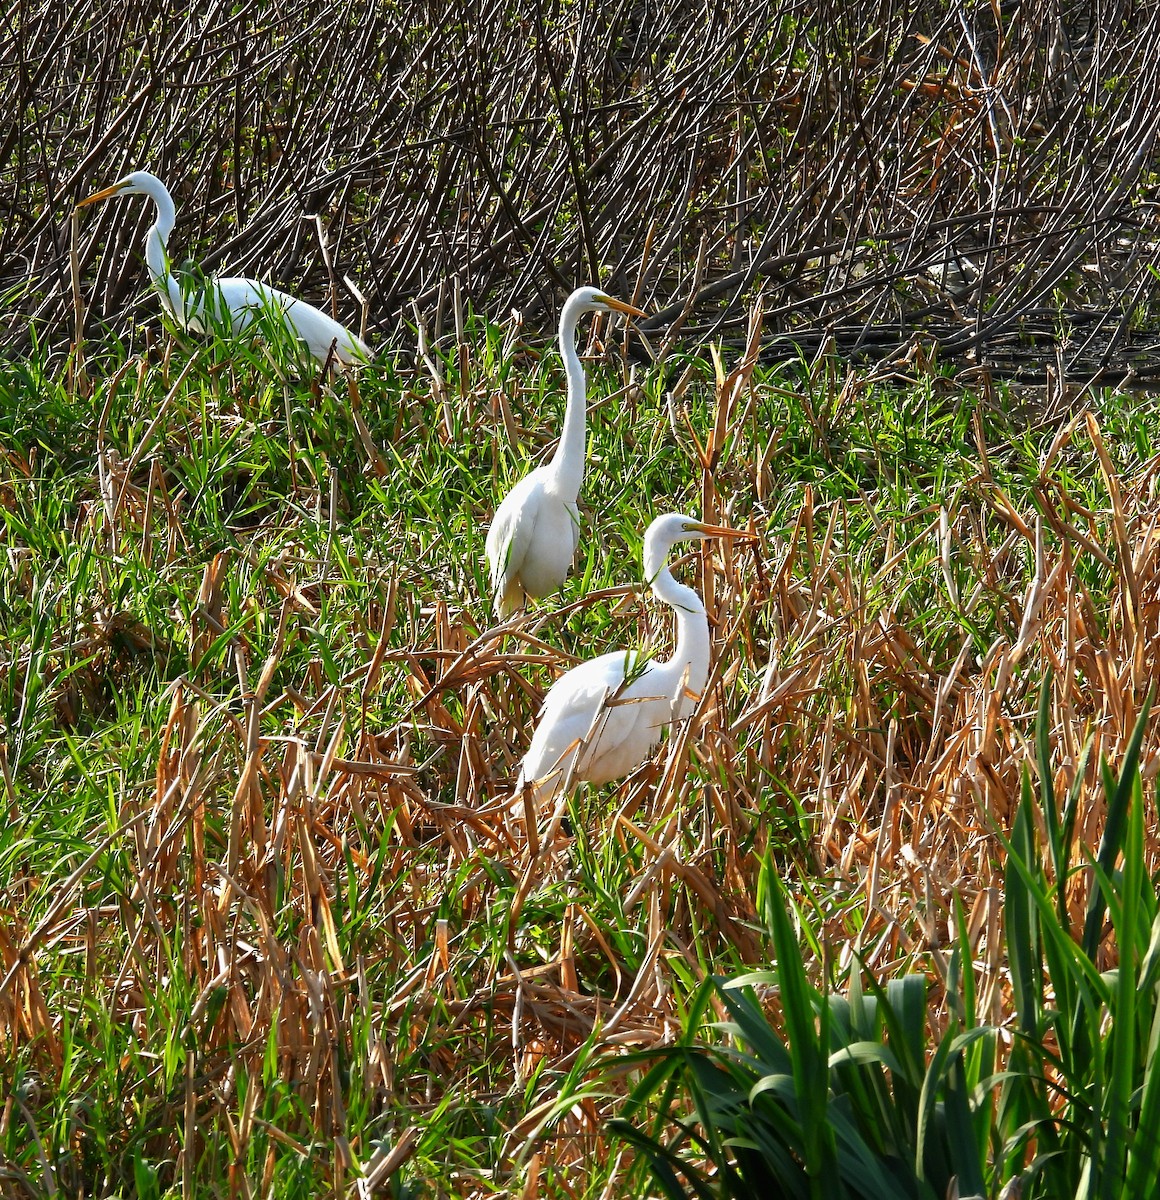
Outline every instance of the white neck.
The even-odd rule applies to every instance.
[[[179,285],[172,273],[167,252],[168,239],[175,225],[175,205],[167,190],[161,187],[148,193],[155,203],[157,210],[157,220],[148,231],[146,245],[146,260],[152,282],[169,311],[181,325],[187,324],[184,299]]]
[[[570,297],[561,314],[559,341],[567,379],[567,396],[564,422],[558,446],[549,466],[558,489],[565,498],[575,501],[583,481],[586,447],[586,381],[584,369],[575,345],[577,323],[585,308],[584,303],[574,303],[575,297]]]
[[[707,682],[710,658],[710,635],[705,606],[696,591],[677,582],[666,565],[659,570],[651,584],[654,594],[673,609],[676,620],[676,643],[672,657],[657,667],[671,677],[674,691],[683,678],[685,687],[699,696],[703,691]]]

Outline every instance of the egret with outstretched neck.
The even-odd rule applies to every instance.
[[[578,494],[583,480],[586,450],[586,377],[575,343],[577,323],[584,314],[614,311],[644,317],[643,311],[589,286],[576,289],[565,303],[560,317],[559,342],[567,378],[567,396],[563,429],[552,461],[530,472],[508,493],[496,512],[485,540],[496,614],[504,620],[523,606],[527,597],[541,598],[556,592],[563,584],[574,560],[579,538]]]
[[[546,695],[530,747],[524,756],[517,784],[517,798],[527,785],[533,788],[536,801],[543,804],[572,782],[607,783],[626,775],[644,762],[668,726],[690,714],[707,684],[710,659],[710,634],[705,606],[695,590],[677,582],[667,564],[674,545],[707,538],[753,538],[753,534],[721,526],[710,525],[676,512],[654,518],[644,535],[643,572],[655,596],[675,612],[676,636],[673,656],[665,660],[651,659],[635,649],[609,652],[569,670],[554,683]]]
[[[111,186],[94,193],[78,203],[78,208],[120,195],[146,195],[156,204],[157,218],[146,236],[146,260],[151,280],[168,312],[181,327],[204,333],[212,329],[215,320],[228,323],[236,334],[247,330],[264,312],[275,316],[291,335],[303,341],[318,362],[348,365],[371,357],[367,345],[347,328],[313,306],[263,282],[241,277],[210,279],[203,288],[190,291],[173,275],[166,247],[177,217],[173,199],[162,181],[147,171],[134,171]]]

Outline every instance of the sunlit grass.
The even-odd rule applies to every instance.
[[[560,596],[534,607],[519,637],[494,635],[482,544],[498,496],[549,450],[563,414],[562,376],[553,351],[535,356],[473,317],[466,379],[454,345],[438,349],[439,380],[404,347],[384,351],[352,389],[278,349],[181,340],[143,357],[90,346],[85,392],[59,357],[0,365],[0,504],[6,559],[0,570],[0,708],[6,818],[0,825],[0,960],[9,977],[0,1009],[0,1058],[13,1102],[0,1124],[6,1184],[33,1194],[212,1194],[243,1178],[253,1194],[307,1195],[347,1185],[400,1148],[396,1186],[454,1195],[512,1194],[533,1174],[545,1194],[599,1195],[622,1168],[604,1133],[605,1099],[561,1108],[529,1145],[555,1098],[584,1088],[582,1065],[599,1045],[644,1045],[673,1036],[701,977],[743,969],[770,952],[752,898],[767,853],[822,892],[831,869],[833,927],[875,945],[880,919],[861,889],[876,824],[939,726],[931,696],[962,655],[959,700],[999,638],[1014,645],[1035,557],[1005,510],[1032,524],[1066,490],[1077,528],[1110,547],[1107,487],[1082,424],[1040,472],[1057,430],[1013,417],[935,371],[879,380],[836,361],[758,366],[733,395],[715,440],[723,393],[709,356],[652,367],[594,369],[580,555]],[[569,803],[570,840],[534,859],[521,821],[504,808],[540,697],[560,667],[613,645],[664,644],[669,622],[640,592],[640,532],[659,511],[705,507],[762,535],[761,551],[690,560],[680,571],[704,584],[711,562],[720,677],[698,735],[616,789],[580,790]],[[1103,394],[1091,399],[1117,469],[1131,477],[1151,451],[1150,412]],[[1104,623],[1117,572],[1079,549],[1076,570]],[[695,373],[679,400],[668,395],[689,360]]]

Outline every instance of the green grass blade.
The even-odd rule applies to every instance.
[[[946,1130],[960,1195],[969,1196],[985,1196],[987,1191],[984,1176],[984,1167],[973,1132],[973,1121],[961,1047],[951,1054],[944,1091],[946,1118]],[[981,1035],[983,1030],[973,1031]]]
[[[1105,827],[1097,854],[1097,862],[1109,877],[1120,852],[1128,808],[1138,767],[1140,752],[1153,695],[1150,689],[1128,743],[1120,769],[1119,778],[1107,796],[1107,814]],[[1091,959],[1096,955],[1106,904],[1102,888],[1092,885],[1085,917],[1082,944],[1085,952]]]
[[[1042,683],[1035,726],[1036,744],[1036,758],[1040,784],[1039,788],[1049,851],[1055,876],[1060,919],[1067,923],[1066,895],[1067,865],[1065,860],[1067,852],[1057,808],[1050,752],[1050,703],[1052,672],[1049,666]]]
[[[766,911],[772,927],[777,958],[777,971],[784,1014],[786,1043],[791,1057],[803,1136],[803,1155],[812,1195],[818,1200],[825,1196],[825,1185],[834,1167],[833,1133],[827,1118],[828,1075],[827,1030],[823,1000],[821,1020],[816,1028],[812,991],[807,981],[796,936],[788,916],[789,894],[777,876]]]
[[[1117,928],[1119,964],[1116,984],[1111,1072],[1106,1097],[1107,1106],[1105,1152],[1099,1167],[1099,1195],[1109,1199],[1118,1195],[1120,1181],[1123,1177],[1129,1137],[1129,1112],[1136,1078],[1144,1072],[1137,1070],[1141,1048],[1136,1039],[1137,961],[1136,935],[1141,886],[1146,875],[1143,824],[1143,800],[1139,772],[1133,771],[1123,848],[1121,923]]]
[[[1129,1148],[1127,1169],[1120,1193],[1121,1200],[1133,1200],[1137,1196],[1156,1195],[1160,1186],[1160,1063],[1156,1057],[1160,1045],[1160,1006],[1157,1002],[1155,982],[1141,990],[1141,1000],[1150,999],[1152,1011],[1149,1041],[1143,1065],[1143,1084],[1138,1117]],[[1153,958],[1160,941],[1160,915],[1153,920],[1151,941],[1146,959]]]
[[[1041,1027],[1041,997],[1039,928],[1031,900],[1030,875],[1039,876],[1031,864],[1036,861],[1030,780],[1025,767],[1023,778],[1023,798],[1012,829],[1005,875],[1005,932],[1017,1018],[1022,1032],[1033,1040],[1037,1038]]]

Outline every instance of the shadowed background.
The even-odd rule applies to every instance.
[[[474,305],[500,317],[516,306],[531,327],[549,331],[558,300],[577,282],[594,282],[650,306],[660,327],[684,315],[688,333],[735,332],[756,289],[766,289],[766,337],[887,356],[920,331],[951,355],[1038,377],[1046,360],[1070,372],[1147,372],[1156,342],[1155,140],[1160,116],[1160,14],[1149,4],[1034,1],[1015,6],[932,3],[676,3],[440,5],[188,6],[87,1],[73,5],[19,4],[7,12],[0,39],[11,123],[0,127],[0,294],[10,315],[2,339],[18,347],[30,334],[62,344],[73,330],[69,272],[70,212],[77,198],[139,166],[165,178],[179,203],[174,262],[190,253],[209,271],[261,276],[357,321],[366,296],[370,335],[381,337],[412,317],[412,297],[440,332],[453,276]],[[78,246],[88,318],[123,330],[154,315],[139,257],[150,206],[114,204],[84,219]]]

